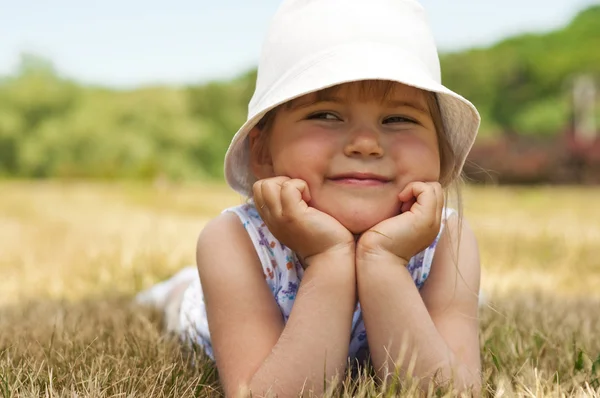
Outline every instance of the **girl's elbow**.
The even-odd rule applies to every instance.
[[[435,389],[449,390],[459,394],[466,393],[470,396],[479,396],[482,388],[481,370],[477,369],[473,369],[462,364],[459,365],[455,364],[446,363],[446,365],[440,367],[432,374],[428,377],[421,378],[421,387],[424,391],[428,391],[432,387]]]
[[[469,368],[463,365],[456,373],[454,378],[452,381],[453,389],[460,393],[469,393],[473,396],[479,396],[482,388],[482,379],[480,370],[476,370]]]
[[[322,388],[317,384],[312,385],[308,379],[301,383],[299,380],[289,383],[280,383],[276,378],[270,381],[252,380],[249,384],[237,386],[236,395],[227,395],[235,398],[248,397],[277,397],[281,398],[292,397],[297,397],[300,392],[305,392],[309,391],[314,395],[318,396],[322,394]]]

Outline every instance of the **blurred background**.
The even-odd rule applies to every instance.
[[[247,104],[252,93],[262,38],[279,1],[222,0],[217,2],[179,0],[168,2],[110,0],[94,4],[65,0],[49,3],[29,1],[0,3],[0,176],[10,178],[186,180],[222,178],[222,158],[232,135],[246,118]],[[600,183],[600,102],[597,94],[600,83],[600,2],[580,0],[511,0],[504,2],[422,0],[429,14],[440,49],[444,84],[475,102],[483,117],[480,135],[465,171],[471,180],[490,183]]]

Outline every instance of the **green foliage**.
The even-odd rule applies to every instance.
[[[154,179],[158,177],[173,179],[190,179],[222,176],[223,156],[231,138],[244,121],[256,78],[256,69],[231,81],[210,83],[182,88],[154,87],[123,91],[84,86],[62,77],[48,61],[30,54],[23,54],[17,73],[0,79],[0,177],[43,178],[49,177],[70,178],[88,177],[109,179],[116,178]],[[560,133],[569,123],[571,82],[579,74],[590,74],[600,80],[600,18],[600,6],[594,6],[582,12],[567,26],[560,30],[544,34],[529,34],[508,39],[489,48],[446,54],[441,57],[444,83],[473,102],[479,109],[483,118],[480,134],[482,138],[493,137],[507,131],[530,135],[550,135]]]
[[[217,83],[184,89],[153,87],[123,92],[114,90],[80,86],[60,77],[45,63],[34,63],[25,55],[19,73],[0,82],[0,175],[35,178],[55,177],[64,178],[132,178],[153,179],[159,177],[174,179],[202,178],[222,174],[222,158],[230,139],[246,116],[245,109],[253,88],[250,74],[230,83]]]
[[[492,119],[489,123],[520,134],[540,134],[559,133],[569,122],[568,102],[573,77],[583,74],[593,75],[600,83],[600,51],[595,50],[600,48],[600,6],[594,6],[581,13],[566,28],[546,34],[529,34],[511,38],[486,49],[479,49],[441,56],[443,77],[447,85],[473,101],[483,113]],[[551,120],[546,122],[543,116],[549,116]]]
[[[569,119],[570,110],[568,101],[561,97],[556,97],[552,98],[544,99],[524,107],[515,114],[513,124],[515,128],[520,134],[535,135],[552,135],[562,131],[566,126],[565,121]]]

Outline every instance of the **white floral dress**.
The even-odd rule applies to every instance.
[[[240,219],[252,242],[261,262],[266,281],[281,312],[284,322],[289,318],[303,274],[303,269],[296,255],[288,248],[277,240],[269,231],[255,208],[252,204],[246,204],[224,210],[236,214]],[[199,278],[195,278],[185,291],[181,302],[178,319],[179,323],[176,328],[184,341],[200,345],[209,357],[213,358],[213,353],[201,282]],[[412,258],[407,267],[416,285],[420,290],[429,274],[435,250],[445,224],[445,220],[454,212],[450,209],[445,209],[440,232],[436,238],[429,247]],[[349,357],[353,359],[361,349],[367,348],[366,333],[359,302],[353,315],[351,337],[349,351]]]

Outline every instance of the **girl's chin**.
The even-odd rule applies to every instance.
[[[396,201],[386,201],[380,200],[375,203],[372,201],[359,201],[347,202],[343,201],[335,202],[321,202],[313,201],[310,205],[334,218],[353,234],[358,235],[364,232],[383,221],[399,214],[400,208],[400,203]]]
[[[359,235],[383,221],[393,216],[393,213],[385,214],[362,214],[354,212],[350,214],[330,214],[335,218],[347,229],[352,233],[356,235]]]

